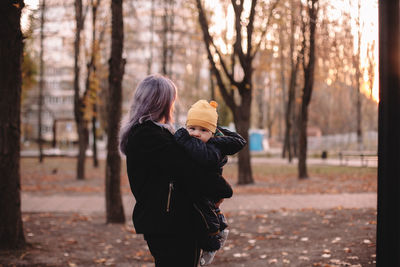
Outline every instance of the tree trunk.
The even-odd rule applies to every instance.
[[[358,40],[357,45],[357,51],[353,58],[353,62],[355,70],[355,76],[356,98],[356,112],[357,130],[356,128],[357,135],[357,139],[358,149],[361,150],[363,149],[362,122],[362,116],[361,83],[361,27],[360,18],[361,20],[360,11],[361,7],[360,6],[360,0],[358,0],[358,16],[356,20],[357,30],[357,36]]]
[[[261,74],[256,74],[255,82],[256,84],[255,93],[255,97],[256,105],[258,112],[257,111],[258,118],[257,116],[256,124],[258,129],[264,129],[265,127],[265,109],[266,103],[264,95],[265,95],[265,87],[263,79],[264,75],[263,77]]]
[[[162,0],[164,11],[162,18],[162,24],[163,26],[161,34],[162,46],[161,73],[170,77],[172,76],[172,70],[174,50],[173,48],[174,28],[174,0]]]
[[[163,5],[164,9],[164,12],[162,16],[162,24],[163,26],[161,34],[162,34],[161,38],[162,42],[162,51],[161,56],[162,54],[161,65],[161,72],[163,75],[167,75],[168,73],[168,34],[169,30],[168,23],[168,5],[167,0],[162,0]]]
[[[286,104],[285,115],[285,127],[284,146],[282,152],[283,159],[287,153],[289,163],[293,162],[292,161],[294,149],[294,142],[292,142],[294,132],[292,127],[294,122],[295,114],[296,106],[295,108],[296,86],[297,75],[300,59],[298,54],[294,60],[295,54],[294,33],[296,29],[295,15],[293,1],[291,1],[292,11],[291,21],[290,42],[290,51],[289,55],[290,59],[290,69],[291,67],[289,82],[288,95],[288,99]]]
[[[80,69],[79,65],[80,45],[80,35],[84,25],[83,10],[82,4],[82,0],[75,0],[75,10],[76,28],[74,46],[74,113],[78,136],[78,147],[77,170],[77,179],[82,181],[85,177],[85,169],[86,151],[88,144],[88,134],[87,123],[84,118],[83,112],[84,106],[83,101],[80,96]]]
[[[287,137],[288,135],[288,112],[289,108],[287,102],[289,102],[289,96],[287,101],[286,99],[286,77],[285,58],[283,52],[283,43],[284,43],[282,30],[279,30],[279,38],[280,48],[279,50],[280,68],[281,85],[282,91],[282,102],[284,121],[285,130],[284,131],[283,141],[282,158],[285,158],[286,154],[286,152],[290,143]],[[289,54],[290,58],[291,54]],[[290,162],[291,158],[289,161]]]
[[[357,93],[356,91],[357,96],[356,105],[356,112],[357,128],[356,133],[357,131],[357,138],[358,150],[363,150],[363,142],[362,123],[362,98],[361,100],[362,95],[361,90],[361,85],[359,81],[357,87]],[[357,75],[359,80],[360,76],[360,75],[355,74]],[[355,71],[358,72],[360,71]]]
[[[238,163],[238,183],[239,185],[250,184],[254,183],[252,172],[250,157],[250,152],[249,145],[247,145],[239,152]],[[245,121],[240,120],[242,121],[236,121],[235,124],[237,126],[237,130],[240,135],[247,140],[249,140],[249,135],[247,130],[245,129],[249,129],[248,123],[249,122]]]
[[[308,178],[307,165],[306,166],[307,154],[307,133],[308,113],[308,109],[311,99],[314,80],[315,54],[315,36],[316,24],[318,9],[318,0],[307,0],[308,25],[303,20],[303,45],[302,50],[303,60],[304,82],[303,92],[300,112],[299,121],[299,146],[298,169],[298,175],[299,179],[304,179]],[[308,43],[307,40],[307,35],[308,37]]]
[[[111,4],[112,18],[112,30],[111,57],[109,63],[109,86],[108,119],[108,124],[107,133],[108,137],[107,150],[106,175],[106,203],[107,223],[125,223],[125,218],[120,187],[120,181],[121,159],[118,146],[119,140],[118,136],[119,130],[119,123],[121,119],[122,111],[122,82],[124,73],[125,61],[122,57],[124,36],[123,30],[123,11],[122,0],[112,0]]]
[[[298,158],[299,150],[298,139],[299,141],[299,132],[298,134],[299,129],[298,124],[299,120],[299,116],[295,111],[296,106],[294,102],[293,106],[292,125],[295,127],[292,127],[291,142],[293,157]]]
[[[93,106],[93,113],[94,113],[92,117],[92,130],[93,142],[92,146],[93,154],[93,166],[97,168],[99,166],[97,148],[97,106],[95,103]]]
[[[211,99],[215,100],[215,86],[213,76],[212,68],[210,67],[209,71],[210,85],[210,91],[211,91],[210,93]]]
[[[77,169],[77,180],[81,180],[85,179],[85,169],[86,155],[86,151],[88,146],[89,130],[88,132],[87,122],[83,120],[83,115],[80,116],[82,116],[81,120],[78,121],[78,137],[79,135],[78,142],[78,148]]]
[[[285,117],[286,124],[285,135],[285,140],[284,142],[285,146],[284,153],[287,152],[289,162],[292,162],[294,151],[294,142],[292,142],[293,130],[292,126],[294,125],[295,111],[296,83],[297,72],[298,70],[299,58],[297,58],[296,62],[292,67],[289,86],[288,100],[287,105]]]
[[[42,117],[43,101],[44,79],[44,62],[43,58],[44,48],[44,26],[45,18],[46,0],[42,0],[41,10],[40,31],[40,53],[39,57],[40,65],[39,90],[38,101],[38,138],[39,158],[39,162],[42,163],[43,161],[43,149],[42,126]]]
[[[299,147],[298,164],[298,175],[299,179],[303,179],[308,178],[308,174],[306,162],[307,156],[307,131],[308,113],[308,109],[307,105],[303,104],[302,104],[300,113],[299,128],[299,139],[298,143]]]
[[[251,98],[252,100],[251,94],[251,90],[244,89],[242,96],[242,102],[240,108],[236,109],[236,113],[234,117],[235,124],[238,132],[243,138],[249,142],[249,135],[248,131],[250,127],[250,118]],[[252,172],[250,157],[250,152],[249,145],[247,145],[239,152],[238,167],[238,184],[250,184],[254,183]]]
[[[373,91],[375,77],[375,73],[376,59],[374,55],[375,47],[375,41],[373,41],[372,44],[368,44],[367,49],[367,56],[368,62],[367,66],[368,74],[368,83],[370,90],[370,98],[373,98],[374,89]]]
[[[400,218],[399,214],[400,206],[400,137],[400,74],[400,27],[399,23],[400,17],[400,5],[399,0],[392,1],[379,1],[379,81],[380,89],[379,116],[378,159],[378,203],[377,226],[377,259],[376,266],[380,267],[391,266],[400,266],[400,227]]]
[[[274,96],[272,87],[271,85],[268,91],[269,96],[268,97],[268,104],[266,110],[266,121],[268,132],[269,139],[270,138],[272,138],[273,134],[273,127],[275,119],[275,115],[274,112],[275,108],[274,101],[273,102]]]
[[[150,25],[149,29],[150,35],[149,53],[149,57],[147,61],[147,73],[149,76],[152,72],[153,55],[154,37],[154,30],[155,12],[155,0],[151,0],[151,14]]]
[[[292,151],[293,151],[291,139],[292,131],[292,113],[294,110],[293,108],[294,104],[295,90],[295,86],[290,85],[289,90],[287,105],[285,117],[285,130],[284,143],[284,147],[282,153],[282,157],[285,158],[287,153],[288,157],[288,162],[292,162],[293,155]]]
[[[278,135],[280,140],[284,140],[286,132],[286,117],[287,109],[286,100],[287,96],[286,95],[288,92],[286,82],[286,74],[285,57],[283,53],[283,49],[279,49],[280,53],[280,67],[281,84],[282,92],[281,105],[278,105],[282,111],[279,115],[279,135]],[[283,44],[283,35],[282,31],[279,31],[279,42]],[[282,127],[285,127],[285,130],[282,129]],[[282,137],[283,134],[283,139]]]
[[[21,11],[24,6],[24,1],[8,0],[4,0],[0,2],[0,57],[2,60],[0,62],[0,171],[1,175],[0,198],[0,249],[15,249],[25,247],[25,241],[21,216],[20,177],[20,130],[21,96],[21,66],[23,47],[23,37],[20,25]]]
[[[168,70],[167,75],[172,78],[173,72],[173,63],[175,51],[174,40],[174,34],[175,36],[174,30],[175,14],[174,5],[174,1],[176,0],[170,0],[168,1],[169,9],[169,14],[168,19],[169,17],[168,28],[169,32],[168,49],[168,66],[169,66]],[[178,111],[178,115],[180,114]]]
[[[91,52],[90,59],[87,65],[87,76],[86,83],[85,96],[91,100],[86,102],[91,109],[90,115],[91,112],[92,129],[91,129],[93,141],[92,146],[92,152],[93,166],[98,168],[97,147],[96,122],[97,120],[97,105],[99,90],[98,91],[97,67],[97,61],[96,59],[99,52],[99,44],[96,43],[96,36],[97,28],[96,30],[97,14],[97,9],[100,4],[100,0],[95,1],[91,0],[92,12],[92,37]]]

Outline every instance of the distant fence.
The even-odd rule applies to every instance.
[[[320,150],[318,151],[324,150],[333,151],[354,150],[358,149],[357,138],[357,134],[352,132],[352,133],[343,134],[329,135],[313,137],[308,137],[308,149],[311,150]],[[365,150],[376,151],[377,149],[378,137],[378,133],[375,131],[367,131],[369,132],[364,132],[363,137],[363,145],[362,149]]]

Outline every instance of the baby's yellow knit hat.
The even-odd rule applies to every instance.
[[[211,100],[209,104],[206,100],[199,100],[191,106],[188,112],[187,117],[186,126],[201,126],[209,130],[213,133],[215,133],[217,125],[218,115],[216,109],[218,105],[216,101],[212,101]]]

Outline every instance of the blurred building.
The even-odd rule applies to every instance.
[[[44,70],[43,79],[42,134],[42,138],[47,142],[53,142],[55,132],[58,141],[72,142],[77,140],[74,121],[73,108],[74,99],[73,82],[74,78],[73,71],[73,64],[74,66],[72,43],[73,45],[75,24],[68,18],[73,18],[74,10],[73,5],[64,4],[62,5],[58,4],[54,1],[48,0],[45,14],[43,51]],[[30,89],[23,98],[22,107],[22,115],[21,119],[22,137],[22,141],[37,140],[38,136],[39,86],[40,77],[36,76],[37,83],[34,88]],[[38,71],[40,62],[40,10],[37,10],[34,16],[32,37],[29,41],[29,51],[35,60]]]
[[[197,20],[190,5],[183,0],[167,1],[156,0],[152,1],[139,0],[139,1],[124,3],[124,52],[123,56],[126,60],[123,84],[123,115],[127,112],[132,94],[138,83],[149,73],[161,73],[170,77],[178,85],[180,97],[176,109],[177,121],[183,121],[187,109],[193,102],[194,98],[209,98],[209,74],[208,61],[204,54],[204,45],[197,24]],[[53,142],[55,132],[58,142],[73,142],[77,140],[73,109],[74,101],[74,59],[75,17],[74,0],[68,0],[61,2],[57,0],[46,0],[44,31],[44,78],[42,120],[42,136],[45,141]],[[101,55],[98,68],[100,83],[103,91],[100,92],[99,125],[104,128],[105,108],[107,101],[108,75],[108,62],[110,54],[111,35],[111,16],[109,0],[103,0],[97,14],[98,36],[102,35],[100,46]],[[39,76],[37,85],[26,93],[22,105],[22,140],[38,140],[38,114]],[[85,30],[81,33],[80,76],[80,84],[81,96],[84,91],[92,38],[92,17],[91,8],[87,6],[90,1],[84,1]],[[40,18],[41,12],[40,7],[35,13],[35,18],[32,42],[33,55],[39,68],[40,38]],[[169,25],[164,25],[166,20]]]

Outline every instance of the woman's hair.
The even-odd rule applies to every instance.
[[[158,74],[154,74],[148,76],[139,83],[133,96],[132,102],[128,113],[124,119],[120,131],[120,149],[122,153],[126,154],[126,149],[129,133],[131,129],[135,124],[150,120],[158,122],[164,119],[164,123],[169,124],[172,120],[171,107],[176,97],[176,92],[177,92],[175,84],[169,79]]]

